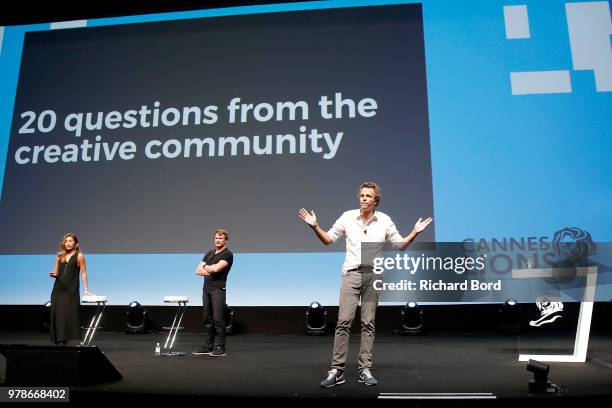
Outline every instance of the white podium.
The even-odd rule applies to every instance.
[[[593,308],[598,270],[597,266],[589,266],[591,267],[559,268],[523,269],[516,269],[512,271],[513,278],[547,278],[563,276],[565,274],[572,276],[586,276],[586,281],[582,300],[580,306],[579,315],[573,354],[565,355],[535,355],[523,354],[519,355],[519,361],[528,361],[531,359],[543,362],[585,362],[587,354]]]

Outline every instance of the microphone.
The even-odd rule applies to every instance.
[[[367,234],[367,229],[364,229],[364,234]]]

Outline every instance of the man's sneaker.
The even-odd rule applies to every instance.
[[[193,355],[212,355],[213,352],[213,348],[203,347],[201,347],[201,348],[197,350],[192,352]]]
[[[361,370],[360,375],[358,381],[364,383],[368,386],[373,386],[377,384],[378,382],[373,376],[368,368],[364,368],[366,369]]]
[[[211,356],[215,357],[219,357],[226,356],[227,354],[224,348],[217,346],[211,354]]]
[[[320,383],[321,387],[331,387],[345,383],[344,372],[340,371],[336,369],[333,369],[328,372],[328,376]]]

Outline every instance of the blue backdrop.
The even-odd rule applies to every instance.
[[[460,241],[467,239],[551,236],[561,228],[575,226],[591,233],[594,241],[612,241],[612,173],[609,161],[612,154],[612,90],[604,83],[612,77],[610,4],[606,1],[593,2],[598,8],[577,9],[583,19],[607,14],[607,37],[605,24],[594,20],[590,26],[599,34],[602,46],[588,48],[571,40],[571,30],[579,30],[565,1],[500,1],[494,0],[446,1],[422,1],[429,111],[436,241]],[[340,270],[344,252],[331,253],[237,254],[229,280],[228,303],[234,305],[303,305],[315,299],[325,304],[337,304]],[[126,304],[133,299],[145,304],[160,304],[164,295],[188,295],[199,305],[202,281],[192,273],[202,254],[140,255],[87,254],[88,272],[92,292],[109,296],[109,304]],[[55,259],[52,255],[0,255],[0,302],[4,304],[40,304],[49,298],[52,284],[47,275]],[[0,38],[0,172],[4,173],[23,40],[25,32],[51,29],[50,24],[5,27]],[[408,3],[384,1],[332,1],[245,7],[90,20],[83,23],[87,27],[192,18],[316,9]],[[512,73],[564,71],[561,76],[569,80],[570,90],[559,81],[543,91],[539,80],[526,85],[527,93],[513,92]],[[525,5],[528,19],[505,17],[504,7]],[[597,299],[610,299],[612,291],[605,275],[600,278]],[[576,56],[583,52],[594,61],[592,69],[581,69]],[[523,32],[523,38],[508,38],[507,25]],[[395,219],[414,218],[412,214],[391,214]],[[335,219],[319,220],[329,226]],[[398,162],[398,177],[403,172]],[[596,72],[602,79],[596,83]],[[525,23],[530,35],[525,36]],[[58,231],[58,240],[65,231]]]

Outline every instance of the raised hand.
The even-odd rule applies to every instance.
[[[419,233],[426,229],[433,220],[433,218],[429,217],[423,221],[421,217],[415,224],[413,230],[414,232]]]
[[[316,215],[312,209],[311,213],[309,213],[306,209],[302,208],[298,211],[298,216],[307,224],[312,227],[316,225],[317,224],[317,220]]]

